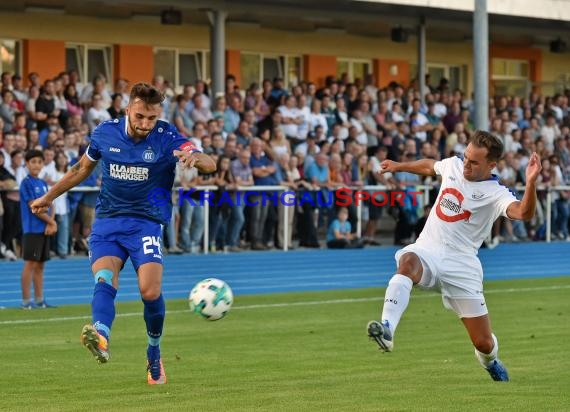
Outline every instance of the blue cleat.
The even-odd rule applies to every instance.
[[[367,327],[367,331],[368,335],[371,339],[375,340],[379,347],[381,351],[386,352],[391,352],[393,349],[393,338],[388,323],[382,323],[373,320],[368,323]]]
[[[148,361],[147,366],[147,382],[151,385],[162,384],[166,384],[166,377],[163,364],[160,355],[160,350],[158,346],[149,346],[147,352],[147,357]]]
[[[43,301],[36,303],[35,302],[35,307],[38,308],[56,308],[57,306],[52,305],[48,304],[44,299]]]
[[[494,381],[509,381],[509,378],[507,370],[500,360],[496,359],[486,369],[487,370]]]
[[[163,364],[160,359],[157,359],[153,361],[148,361],[147,368],[147,383],[151,385],[164,384],[166,383],[166,377]]]
[[[24,310],[31,310],[36,308],[36,305],[32,302],[30,302],[26,304],[22,303],[20,307]]]

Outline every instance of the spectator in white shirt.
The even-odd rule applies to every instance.
[[[56,171],[54,158],[55,154],[54,150],[51,148],[47,148],[43,150],[44,156],[44,165],[41,171],[40,170],[39,178],[46,181],[50,186],[54,184],[56,180]],[[55,142],[61,144],[61,151],[63,147],[63,141],[59,140]]]
[[[301,114],[299,110],[296,106],[296,98],[292,95],[290,95],[286,98],[285,105],[279,106],[278,111],[281,113],[282,117],[281,127],[288,138],[297,140],[299,137],[299,126],[303,120]]]
[[[95,127],[104,121],[112,119],[109,113],[103,106],[103,100],[101,94],[95,93],[92,98],[92,107],[88,110],[87,119],[90,131],[91,133],[95,128]]]
[[[540,135],[542,136],[546,149],[551,153],[554,149],[554,143],[555,139],[561,135],[560,130],[556,122],[555,115],[553,112],[549,112],[546,116],[546,123],[540,130]]]

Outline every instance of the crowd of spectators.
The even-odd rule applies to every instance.
[[[201,251],[205,224],[209,225],[209,248],[213,251],[265,250],[283,245],[286,232],[290,246],[319,247],[326,242],[327,227],[338,214],[334,199],[337,188],[382,185],[391,190],[413,191],[417,184],[433,184],[437,188],[437,179],[420,177],[407,173],[380,175],[376,173],[382,160],[411,161],[422,158],[440,159],[462,154],[473,131],[473,102],[460,90],[451,90],[445,78],[437,85],[425,84],[423,105],[416,81],[407,86],[395,83],[378,89],[372,76],[352,82],[329,76],[321,87],[306,81],[287,89],[280,77],[241,89],[232,75],[227,75],[225,95],[211,96],[206,82],[199,80],[182,88],[180,94],[160,75],[152,83],[165,94],[162,119],[171,122],[200,149],[215,158],[219,169],[212,175],[201,175],[195,170],[176,170],[175,186],[187,191],[205,185],[217,185],[210,208],[209,221],[205,222],[200,191],[189,196],[197,202],[179,202],[182,192],[173,191],[173,217],[164,234],[164,251],[170,253],[196,253]],[[129,82],[119,78],[111,88],[100,74],[89,84],[80,84],[76,71],[68,71],[50,79],[40,79],[37,73],[29,73],[26,88],[20,75],[8,73],[1,74],[0,135],[0,258],[18,259],[21,232],[18,191],[13,190],[27,174],[22,160],[26,149],[41,149],[46,163],[41,177],[52,185],[83,155],[93,129],[101,122],[123,116],[129,97]],[[568,93],[549,96],[533,93],[526,97],[496,96],[489,101],[489,130],[503,141],[506,152],[495,170],[503,184],[513,188],[524,184],[525,170],[531,151],[537,151],[542,160],[541,188],[564,185],[570,176]],[[54,240],[53,253],[63,258],[71,254],[86,252],[95,206],[101,171],[96,170],[83,184],[84,190],[61,196],[54,205],[59,231]],[[365,242],[376,243],[379,218],[385,213],[397,220],[394,243],[404,244],[413,240],[415,226],[421,215],[421,205],[379,206],[367,201],[362,209],[362,235]],[[540,207],[533,221],[526,223],[503,220],[496,222],[493,235],[509,241],[544,239],[545,233],[546,194],[540,191]],[[283,186],[296,193],[297,205],[290,208],[289,219],[284,223],[284,202],[264,202],[248,207],[241,197],[248,186],[276,186]],[[570,191],[555,191],[552,197],[552,232],[555,239],[568,239]],[[351,204],[348,208],[348,219],[352,232],[356,231],[357,209]],[[272,193],[251,192],[248,202],[253,203]]]

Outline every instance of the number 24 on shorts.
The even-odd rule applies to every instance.
[[[160,238],[156,236],[146,236],[141,239],[143,243],[143,250],[144,254],[157,254],[162,255],[162,252],[160,242]],[[156,250],[153,248],[156,247]]]

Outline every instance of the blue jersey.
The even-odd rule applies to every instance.
[[[46,223],[33,214],[29,206],[29,202],[43,196],[48,190],[48,185],[44,180],[28,175],[22,182],[19,188],[20,196],[20,203],[21,217],[23,233],[44,233],[46,227]],[[52,210],[48,210],[49,215]]]
[[[102,183],[96,206],[96,217],[132,216],[145,218],[161,223],[166,223],[170,220],[172,205],[171,194],[178,158],[173,155],[173,150],[198,151],[188,139],[179,134],[175,127],[164,121],[158,121],[154,128],[146,138],[136,143],[127,133],[126,117],[101,123],[93,132],[86,154],[92,161],[101,161]],[[156,202],[156,194],[163,196],[163,201]]]

